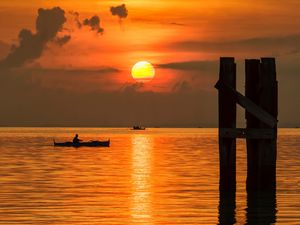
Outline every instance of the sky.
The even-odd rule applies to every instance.
[[[300,126],[300,103],[296,99],[299,95],[300,50],[300,2],[296,0],[279,1],[275,0],[192,0],[188,1],[170,0],[130,0],[126,1],[84,0],[0,0],[0,99],[1,103],[0,118],[0,126],[130,126],[137,124],[148,126],[189,127],[214,127],[218,126],[217,111],[217,91],[214,86],[218,79],[219,59],[222,55],[235,57],[238,68],[238,90],[244,94],[244,60],[250,58],[275,57],[277,64],[277,78],[279,82],[279,126],[284,127]],[[153,63],[157,75],[149,82],[141,83],[131,77],[131,69],[136,62],[144,60]],[[238,126],[245,126],[244,111],[239,109]]]

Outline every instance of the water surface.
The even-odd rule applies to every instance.
[[[148,129],[144,131],[134,131],[124,128],[101,129],[97,128],[0,128],[0,225],[10,224],[101,225],[163,225],[216,224],[230,221],[236,224],[250,224],[257,220],[262,224],[300,224],[300,129],[279,129],[278,145],[277,192],[265,201],[262,196],[261,205],[251,204],[245,191],[246,167],[245,141],[238,139],[237,154],[237,191],[234,203],[219,197],[218,185],[219,179],[217,129]],[[81,139],[92,140],[109,137],[111,141],[111,148],[63,148],[53,147],[53,139],[60,141],[71,140],[74,133],[79,133]]]

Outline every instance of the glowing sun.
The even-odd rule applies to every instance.
[[[139,61],[141,62],[137,62],[132,68],[132,70],[131,72],[132,76],[136,81],[141,82],[146,82],[150,81],[154,78],[155,74],[155,70],[152,64],[146,61]]]

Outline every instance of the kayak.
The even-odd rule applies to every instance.
[[[54,141],[54,146],[61,147],[109,147],[110,145],[110,140],[106,140],[108,141],[97,141],[81,142],[77,143],[69,142],[63,142],[59,143]]]

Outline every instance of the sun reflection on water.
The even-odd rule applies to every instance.
[[[132,138],[132,190],[131,211],[132,221],[133,223],[152,224],[151,194],[151,173],[152,151],[153,145],[151,136],[139,135],[134,135]]]

